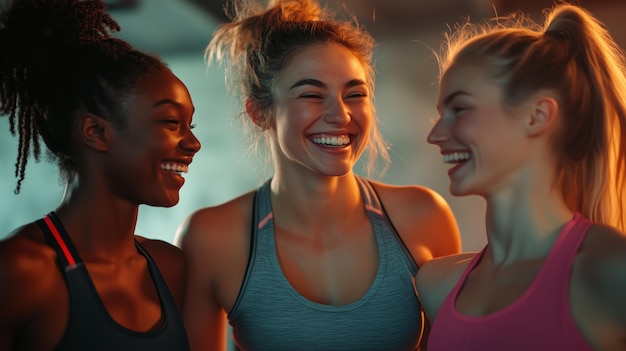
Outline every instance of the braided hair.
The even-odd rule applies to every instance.
[[[75,117],[82,113],[92,113],[110,121],[120,129],[124,126],[123,104],[133,95],[135,82],[149,71],[166,66],[160,59],[136,50],[128,43],[111,35],[120,30],[119,26],[105,11],[106,5],[100,0],[12,0],[5,10],[0,8],[0,116],[8,116],[11,135],[20,135],[15,171],[17,183],[14,193],[19,194],[29,157],[33,155],[36,161],[40,160],[41,153],[40,138],[45,143],[49,159],[57,163],[65,180],[72,180],[77,169],[72,133]]]

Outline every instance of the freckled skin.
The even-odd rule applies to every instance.
[[[358,300],[370,287],[378,267],[378,255],[370,221],[365,214],[363,201],[353,168],[367,144],[374,117],[371,92],[366,84],[364,67],[352,52],[341,45],[329,43],[312,45],[297,51],[276,77],[272,110],[273,123],[269,130],[274,172],[271,183],[271,198],[276,246],[282,270],[291,285],[303,296],[313,301],[330,305],[346,304]],[[232,310],[242,285],[249,257],[253,192],[247,192],[228,202],[195,211],[181,225],[176,239],[189,260],[189,281],[184,314],[193,350],[226,350],[227,313]],[[435,257],[460,252],[460,238],[456,222],[448,205],[438,193],[421,186],[396,186],[378,182],[373,182],[387,212],[418,266]],[[316,137],[348,135],[351,143],[341,147],[331,147],[314,142]],[[261,117],[249,108],[250,119],[257,121]]]

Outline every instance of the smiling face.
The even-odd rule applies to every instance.
[[[526,136],[524,132],[524,115],[527,111],[524,104],[520,107],[504,106],[501,88],[488,75],[484,67],[466,64],[457,64],[448,69],[441,81],[437,104],[440,117],[428,136],[428,142],[439,146],[445,162],[453,165],[448,172],[450,179],[450,192],[457,196],[474,194],[488,196],[509,186],[519,178],[522,172],[518,172],[529,155]]]
[[[192,117],[194,109],[188,90],[180,80],[166,68],[149,73],[138,82],[135,98],[127,104],[125,125],[121,129],[112,128],[111,138],[105,170],[110,187],[117,196],[134,203],[168,207],[176,204],[179,199],[179,191],[184,183],[183,173],[186,173],[194,155],[200,148],[200,143],[191,130]]]
[[[274,159],[277,165],[277,173],[286,172],[311,172],[329,176],[340,176],[349,173],[362,153],[367,143],[373,116],[373,109],[370,89],[366,83],[366,74],[362,64],[353,53],[341,45],[331,43],[315,45],[301,50],[293,55],[289,62],[276,78],[273,109],[274,118],[273,129],[274,135],[272,148]]]

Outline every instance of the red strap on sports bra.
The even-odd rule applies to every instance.
[[[68,262],[69,266],[73,266],[76,264],[75,260],[69,250],[51,219],[48,214],[44,218],[45,223],[53,235],[59,246],[64,254],[66,259]]]

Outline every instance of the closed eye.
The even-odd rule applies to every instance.
[[[457,116],[461,115],[466,111],[469,109],[465,107],[455,107],[451,109],[456,117]]]
[[[354,92],[349,94],[348,94],[347,98],[364,98],[368,96],[369,95],[365,92]]]
[[[163,124],[165,129],[166,128],[171,130],[175,130],[179,128],[181,124],[181,121],[176,119],[165,119],[163,120],[158,121]]]
[[[300,97],[304,98],[308,98],[319,99],[323,98],[320,94],[314,93],[305,93],[300,95]]]

